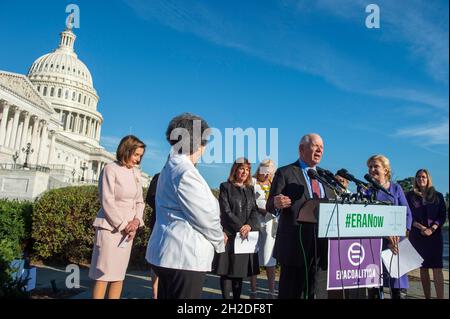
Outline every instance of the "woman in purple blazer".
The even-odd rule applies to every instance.
[[[446,208],[444,198],[442,194],[436,191],[432,185],[432,179],[430,173],[425,169],[421,169],[416,172],[414,183],[414,190],[407,193],[407,200],[412,211],[413,221],[413,225],[409,237],[412,244],[424,260],[420,271],[420,275],[425,298],[430,300],[431,294],[431,290],[429,269],[432,269],[437,299],[444,299],[444,281],[442,269],[443,267],[443,237],[441,229],[446,220]]]
[[[367,163],[369,175],[393,195],[392,197],[380,191],[377,191],[376,196],[377,201],[390,202],[394,205],[407,207],[405,236],[400,237],[396,236],[393,236],[383,239],[383,249],[390,248],[394,254],[398,254],[398,243],[403,240],[411,228],[412,220],[412,214],[403,191],[400,185],[391,181],[391,169],[389,159],[382,155],[374,155],[368,159]],[[391,291],[391,299],[406,299],[406,293],[408,287],[409,289],[408,275],[406,274],[397,279],[395,278],[390,278],[387,270],[384,266],[383,277],[383,282],[385,287],[389,287]],[[369,289],[369,299],[374,291],[373,289]]]

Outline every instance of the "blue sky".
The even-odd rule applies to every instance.
[[[256,1],[156,0],[54,1],[0,1],[0,69],[25,74],[34,60],[56,48],[67,15],[65,9],[67,4],[78,3],[81,13],[80,28],[75,30],[77,37],[75,46],[78,56],[90,69],[100,98],[99,111],[104,115],[101,144],[113,152],[120,138],[130,132],[142,138],[148,145],[143,167],[152,176],[162,168],[169,149],[164,135],[167,124],[174,115],[187,111],[201,115],[213,126],[224,132],[225,128],[278,128],[278,165],[285,165],[296,160],[298,140],[309,131],[321,134],[326,144],[322,166],[334,171],[344,167],[361,178],[366,172],[365,162],[369,156],[379,153],[386,155],[391,161],[395,179],[413,175],[418,168],[429,167],[438,190],[448,192],[449,120],[448,0],[376,1],[348,0],[278,0]],[[203,164],[199,168],[212,188],[227,178],[230,164]],[[377,3],[381,11],[381,29],[367,29],[365,6],[371,3]]]

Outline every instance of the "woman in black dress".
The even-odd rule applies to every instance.
[[[437,298],[444,299],[444,281],[442,269],[443,267],[443,237],[441,229],[446,220],[446,208],[443,195],[435,190],[432,184],[431,174],[425,169],[421,169],[416,172],[414,183],[414,190],[406,194],[406,196],[413,215],[413,226],[409,235],[409,238],[412,244],[424,260],[420,271],[420,275],[426,300],[431,297],[431,289],[429,269],[432,269]]]
[[[258,231],[259,227],[257,215],[258,211],[252,184],[251,169],[251,165],[246,158],[240,158],[235,161],[233,165],[227,182],[221,183],[220,188],[219,202],[221,213],[221,222],[224,231],[229,238],[224,253],[217,254],[214,263],[215,273],[221,276],[220,281],[223,299],[230,299],[232,291],[234,299],[240,299],[243,278],[259,274],[259,270],[258,257],[257,253],[247,254],[234,254],[234,241],[237,235],[245,239],[250,231]]]

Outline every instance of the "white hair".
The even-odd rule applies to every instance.
[[[299,146],[304,145],[309,145],[311,142],[311,140],[313,136],[317,136],[317,137],[321,138],[320,135],[319,135],[315,133],[311,133],[304,135],[301,139],[299,145]]]

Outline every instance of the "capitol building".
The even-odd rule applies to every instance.
[[[87,67],[78,57],[74,50],[76,36],[70,26],[60,34],[60,42],[57,49],[37,59],[30,67],[27,76],[0,70],[0,198],[34,199],[49,189],[82,184],[96,184],[103,167],[108,163],[115,160],[115,155],[107,151],[99,144],[103,119],[97,108],[99,97],[94,87],[91,73]],[[143,172],[143,184],[148,186],[149,176]]]

